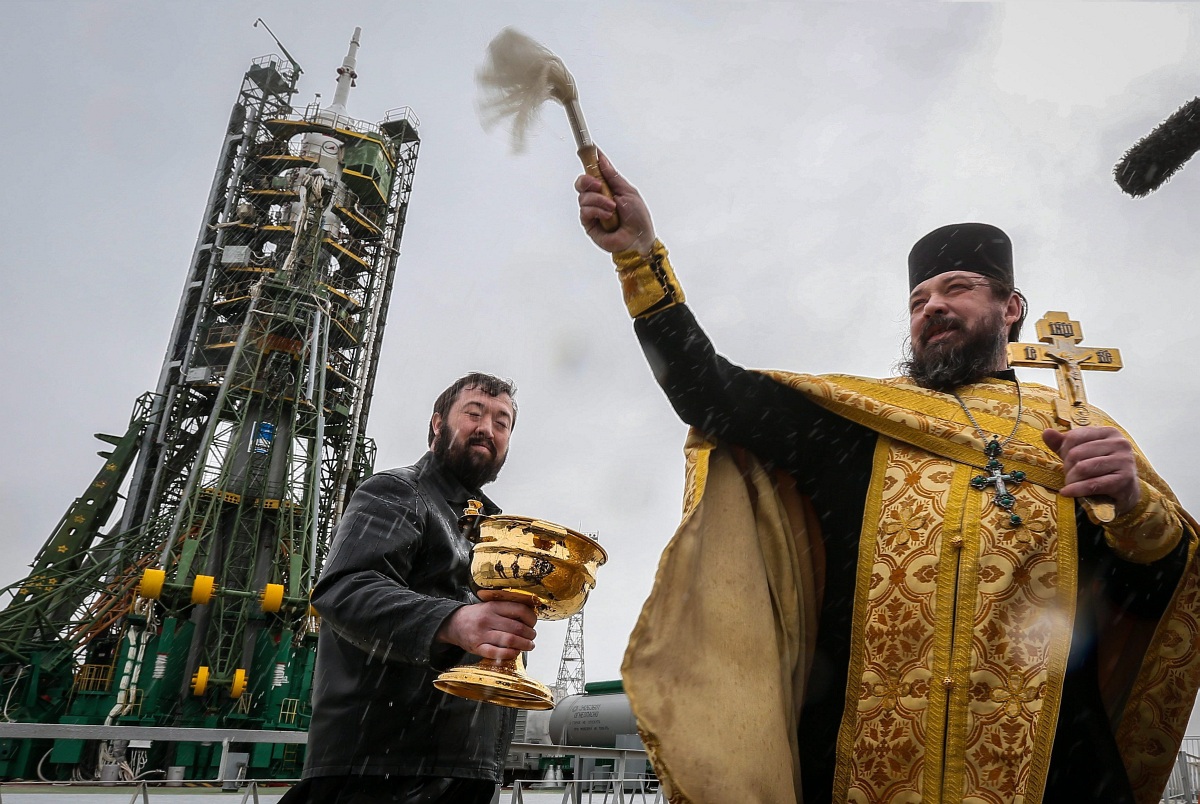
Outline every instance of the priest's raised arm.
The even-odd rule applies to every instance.
[[[684,522],[664,552],[654,587],[630,640],[622,672],[641,730],[666,788],[690,802],[1066,801],[1151,802],[1162,792],[1200,681],[1200,656],[1171,646],[1200,644],[1200,570],[1195,559],[1198,528],[1121,428],[1093,407],[1094,426],[1058,433],[1054,389],[1019,382],[1004,356],[1024,317],[1024,297],[1013,287],[1011,242],[997,227],[974,223],[945,226],[923,237],[909,254],[911,353],[904,376],[887,379],[749,371],[720,356],[693,316],[641,195],[601,157],[612,199],[586,174],[577,180],[581,223],[596,245],[612,254],[627,307],[651,369],[681,419],[690,425]],[[1102,528],[1073,499],[1087,493],[1114,497],[1117,517]],[[740,749],[710,739],[721,730],[756,735]],[[622,226],[607,233],[599,222],[616,211]],[[746,779],[762,784],[747,794]]]

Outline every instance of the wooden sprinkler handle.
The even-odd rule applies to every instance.
[[[600,180],[601,184],[601,192],[610,199],[614,197],[608,184],[601,173],[598,161],[598,152],[594,143],[580,147],[578,154],[583,165],[585,172],[589,175]],[[620,226],[620,219],[615,209],[612,214],[600,220],[601,227],[607,232],[613,232]]]

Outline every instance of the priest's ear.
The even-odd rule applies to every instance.
[[[1006,306],[1004,317],[1005,324],[1009,326],[1008,335],[1009,342],[1017,342],[1020,338],[1020,333],[1028,313],[1028,302],[1022,291],[1017,288],[1013,288]]]

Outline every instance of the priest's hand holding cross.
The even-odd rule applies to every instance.
[[[1067,497],[1107,497],[1112,498],[1116,516],[1120,516],[1133,508],[1140,499],[1140,488],[1132,446],[1120,431],[1111,427],[1086,426],[1063,432],[1047,428],[1043,433],[1044,442],[1062,457],[1066,484],[1058,492]]]
[[[1066,484],[1059,491],[1063,496],[1084,498],[1085,507],[1100,523],[1106,523],[1136,507],[1141,494],[1133,448],[1127,438],[1117,428],[1092,426],[1082,379],[1082,369],[1114,371],[1122,367],[1119,352],[1114,349],[1098,349],[1078,346],[1083,337],[1080,324],[1061,312],[1048,312],[1036,325],[1040,344],[1013,343],[1008,346],[1010,366],[1055,368],[1061,398],[1055,401],[1057,418],[1066,431],[1047,429],[1042,433],[1044,442],[1062,458]]]

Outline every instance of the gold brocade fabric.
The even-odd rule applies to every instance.
[[[771,374],[830,410],[880,433],[860,538],[845,715],[839,732],[834,802],[1041,802],[1070,643],[1077,589],[1074,501],[1060,497],[1061,463],[1041,440],[1041,429],[1053,426],[1052,389],[1024,384],[1021,423],[1001,458],[1006,472],[1021,469],[1028,477],[1015,491],[1021,523],[1015,528],[990,491],[969,487],[986,462],[983,443],[954,398],[895,380]],[[715,447],[692,433],[684,521],[662,558],[652,593],[630,640],[622,673],[642,734],[673,804],[735,801],[799,803],[801,773],[794,735],[812,643],[823,568],[819,534],[797,493],[735,450]],[[1138,473],[1185,522],[1190,545],[1185,575],[1161,623],[1130,623],[1113,630],[1102,685],[1117,725],[1119,746],[1141,803],[1157,801],[1171,768],[1200,680],[1200,575],[1196,558],[1196,527],[1139,452]],[[996,379],[959,390],[981,427],[1004,438],[1012,430],[1017,408],[1013,385]],[[752,778],[763,781],[747,795],[741,785]],[[725,566],[736,567],[737,584],[730,582]],[[1095,410],[1098,423],[1112,422]]]
[[[631,317],[636,318],[658,312],[686,301],[685,294],[672,268],[666,247],[656,238],[649,256],[643,256],[633,249],[613,254],[613,261],[616,267],[627,309]]]
[[[1040,433],[1053,422],[1052,393],[1034,386],[1024,389],[1022,420],[1001,461],[1007,473],[1019,468],[1036,480],[1016,487],[1021,526],[1011,527],[1008,514],[994,503],[994,492],[969,487],[985,461],[984,443],[954,399],[903,383],[880,385],[880,393],[847,395],[837,384],[822,385],[828,400],[900,425],[943,454],[884,436],[878,442],[861,535],[846,713],[840,730],[833,800],[857,802],[967,802],[987,804],[1040,799],[1053,741],[1076,600],[1074,503],[1053,493],[1062,482],[1057,457],[1042,445]],[[1007,436],[1017,416],[1012,384],[988,381],[962,389],[959,394],[987,431]]]
[[[750,456],[715,446],[694,432],[689,439],[686,508],[682,525],[662,556],[654,587],[630,639],[621,671],[647,749],[670,803],[794,804],[801,783],[796,728],[815,635],[817,589],[806,513],[789,479],[772,476]]]
[[[879,442],[861,539],[846,712],[840,735],[833,800],[860,802],[966,801],[987,804],[1038,799],[1053,740],[1055,718],[1065,668],[1075,597],[1073,503],[1061,505],[1050,490],[1028,483],[1019,489],[1021,525],[1013,528],[989,492],[970,489],[969,480],[979,471],[884,437]]]

